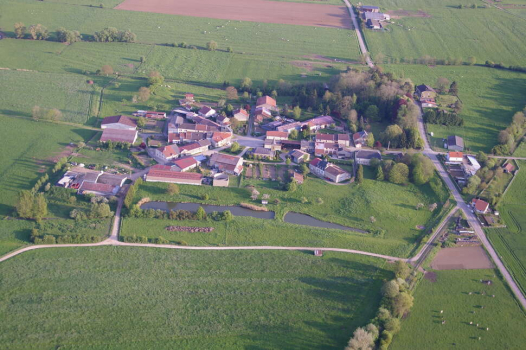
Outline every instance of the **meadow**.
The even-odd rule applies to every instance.
[[[233,251],[186,251],[125,247],[84,247],[47,249],[28,252],[2,263],[0,297],[5,302],[0,305],[0,320],[3,325],[0,340],[4,347],[11,349],[72,348],[162,349],[291,348],[342,349],[356,327],[365,325],[374,315],[379,303],[382,280],[391,278],[392,274],[384,261],[346,254],[326,252],[323,257],[315,257],[311,252]]]
[[[394,350],[401,349],[521,349],[526,339],[523,331],[526,326],[526,318],[524,312],[498,274],[498,270],[462,270],[436,271],[436,282],[424,278],[419,284],[414,292],[415,302],[409,317],[402,322],[402,331],[396,335],[390,348]],[[492,280],[492,286],[483,285],[479,280]],[[447,322],[442,325],[442,319]],[[439,310],[444,310],[442,315]]]
[[[244,180],[241,188],[232,187],[226,188],[212,188],[205,186],[180,185],[180,195],[168,195],[166,191],[167,184],[159,183],[143,183],[135,197],[136,201],[146,197],[152,200],[160,200],[176,202],[194,202],[210,204],[236,205],[243,202],[259,204],[250,199],[250,189],[244,188],[248,185],[252,185],[262,194],[270,194],[269,210],[276,211],[276,220],[281,222],[286,212],[290,211],[308,214],[318,219],[356,228],[375,232],[383,230],[383,238],[375,237],[378,242],[390,241],[389,251],[406,257],[423,232],[417,226],[426,226],[439,211],[440,207],[433,214],[427,210],[415,210],[416,205],[421,202],[426,206],[432,203],[441,203],[439,196],[433,192],[429,185],[418,187],[413,185],[403,186],[366,179],[362,185],[334,186],[314,177],[310,176],[295,192],[284,191],[278,182],[249,179]],[[275,246],[282,239],[290,240],[290,233],[269,235],[273,230],[284,231],[287,225],[257,233],[251,228],[248,238],[242,227],[250,227],[248,223],[240,222],[239,235],[228,236],[235,242],[244,242],[247,238],[255,241],[271,243],[271,239],[276,241]],[[318,239],[311,242],[310,234],[293,239],[301,240],[312,246],[319,244],[329,245],[330,240],[324,243]],[[131,228],[126,234],[148,235],[148,228],[143,225]],[[339,241],[343,237],[353,237],[349,232],[338,234]],[[440,195],[443,202],[448,197],[444,190]],[[200,199],[203,194],[209,194],[209,201]],[[365,235],[356,235],[360,242]],[[280,199],[279,205],[273,204],[275,199]],[[302,197],[307,199],[308,203],[302,203]],[[371,215],[377,220],[371,223]],[[384,247],[375,247],[374,252]],[[322,199],[322,204],[318,204],[318,198]],[[271,225],[262,221],[260,225]],[[221,240],[213,242],[217,245]]]
[[[462,58],[466,61],[469,56],[475,57],[480,64],[488,60],[502,62],[506,65],[525,65],[526,48],[523,44],[522,33],[526,31],[526,23],[519,17],[501,10],[493,8],[481,8],[475,9],[467,8],[474,3],[466,0],[457,1],[453,0],[435,2],[428,0],[411,1],[407,0],[393,0],[387,1],[372,0],[367,4],[381,6],[382,11],[397,10],[424,11],[429,17],[409,17],[393,18],[394,24],[387,24],[387,31],[377,31],[365,30],[366,41],[373,56],[381,53],[390,58],[401,59],[415,59],[427,55],[441,59],[454,58]],[[476,6],[484,6],[486,3],[478,2]],[[457,8],[461,3],[465,9]]]
[[[0,114],[18,116],[30,117],[33,106],[38,106],[49,109],[56,108],[62,112],[62,116],[61,120],[83,124],[87,121],[91,110],[92,99],[96,100],[97,95],[91,86],[87,84],[86,79],[79,76],[71,75],[18,71],[0,70],[0,88],[3,92],[0,96]]]
[[[474,66],[440,66],[430,67],[423,65],[385,65],[385,69],[392,72],[400,77],[410,78],[416,85],[425,84],[436,87],[438,77],[446,77],[450,82],[457,81],[459,91],[458,95],[464,105],[461,115],[466,124],[462,127],[449,127],[427,124],[428,131],[433,132],[434,136],[430,138],[431,145],[436,148],[443,148],[442,139],[454,134],[464,138],[465,147],[472,152],[484,151],[489,153],[492,147],[498,143],[498,133],[509,125],[515,112],[522,110],[526,104],[526,82],[524,73],[520,73]]]
[[[519,145],[515,150],[513,154],[513,156],[518,157],[526,157],[526,141],[524,138]]]
[[[23,246],[29,243],[29,239],[31,231],[34,225],[32,222],[24,220],[7,220],[3,219],[5,220],[0,220],[0,255],[4,255],[4,254]]]

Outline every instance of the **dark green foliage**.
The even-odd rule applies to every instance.
[[[356,181],[359,185],[360,184],[362,183],[364,178],[363,175],[363,166],[360,164],[359,163],[356,175]]]

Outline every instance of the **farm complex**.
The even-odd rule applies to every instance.
[[[446,4],[415,1],[351,3],[345,0],[117,0],[5,1],[0,6],[0,137],[4,151],[0,157],[0,252],[1,344],[7,349],[77,348],[169,349],[284,349],[519,349],[525,341],[526,276],[523,238],[526,170],[526,63],[522,33],[526,30],[521,4],[493,2]]]

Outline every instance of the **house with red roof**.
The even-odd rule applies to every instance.
[[[242,108],[241,108],[233,111],[233,118],[237,120],[238,121],[243,122],[247,121],[249,117],[249,114],[246,110]]]
[[[306,126],[312,131],[318,131],[318,130],[326,128],[335,123],[334,119],[330,116],[321,116],[314,118],[304,122],[302,126]]]
[[[456,152],[450,151],[452,152],[448,152],[447,159],[448,162],[451,163],[462,163],[463,161],[463,152]]]
[[[313,174],[319,177],[338,183],[347,180],[351,178],[351,174],[345,171],[341,168],[334,164],[326,161],[319,158],[314,158],[309,164],[309,168]]]
[[[356,148],[360,148],[365,145],[367,144],[368,133],[364,130],[363,131],[357,132],[353,134],[353,141]]]
[[[122,115],[118,115],[116,116],[112,116],[104,118],[101,123],[101,129],[105,129],[110,128],[115,129],[132,130],[136,130],[137,124],[135,120],[129,117]]]
[[[206,152],[211,144],[210,140],[206,139],[207,140],[202,140],[181,146],[179,146],[179,150],[182,156],[183,155],[195,155],[200,154]]]
[[[168,161],[179,157],[181,154],[180,150],[178,146],[174,144],[172,144],[155,149],[154,152],[155,156],[165,161]]]
[[[198,173],[187,172],[183,172],[175,171],[168,167],[160,165],[156,165],[151,167],[146,177],[146,182],[160,182],[182,184],[197,185],[201,185],[202,181],[202,175]]]
[[[276,110],[277,108],[276,100],[269,96],[261,96],[263,97],[259,97],[256,102],[256,108],[265,108],[269,110]]]
[[[216,122],[221,126],[227,126],[231,124],[230,120],[231,119],[226,116],[222,115],[220,115],[216,118]]]
[[[267,131],[266,134],[266,139],[269,140],[287,140],[288,138],[288,132],[284,131]]]
[[[215,147],[216,148],[226,146],[230,144],[231,142],[232,137],[232,133],[228,132],[214,132],[212,135],[211,141],[214,148]]]
[[[184,158],[180,158],[173,161],[174,167],[173,165],[173,169],[177,171],[182,172],[188,171],[197,167],[198,163],[195,158],[191,157],[186,157]]]
[[[471,203],[471,205],[475,212],[481,214],[485,214],[489,212],[489,203],[485,201],[480,199],[474,198]]]
[[[348,134],[325,134],[317,133],[315,136],[315,142],[318,143],[333,143],[338,144],[339,147],[349,147],[350,145],[350,138]]]
[[[199,116],[201,116],[205,118],[208,118],[216,115],[218,113],[214,109],[208,106],[203,106],[198,112]]]
[[[146,118],[151,119],[162,119],[166,118],[166,113],[164,112],[151,111],[147,111],[145,115]]]
[[[236,156],[229,155],[220,153],[215,153],[210,157],[209,166],[218,169],[219,171],[234,175],[240,175],[243,170],[243,158]]]

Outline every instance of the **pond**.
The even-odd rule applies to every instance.
[[[141,206],[141,209],[158,209],[166,211],[187,210],[187,211],[196,212],[201,205],[206,213],[219,212],[229,210],[235,216],[248,216],[263,219],[273,219],[276,214],[272,211],[257,211],[237,206],[230,206],[208,205],[196,203],[180,203],[156,201],[146,203]]]
[[[363,233],[367,233],[367,231],[328,222],[319,220],[309,215],[292,212],[289,212],[285,215],[284,220],[285,222],[294,224],[303,225],[314,227],[326,228],[331,229],[338,229],[342,230],[353,231]]]

